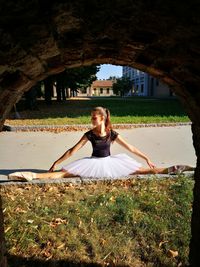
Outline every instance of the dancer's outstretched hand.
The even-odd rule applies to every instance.
[[[53,165],[50,167],[49,172],[51,172],[55,171],[56,165],[54,162]]]
[[[153,163],[148,159],[147,158],[147,163],[151,169],[157,168],[155,167],[157,166]]]

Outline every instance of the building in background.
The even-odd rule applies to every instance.
[[[157,79],[142,71],[126,66],[124,66],[122,70],[123,74],[122,73],[123,77],[126,77],[130,79],[133,83],[133,87],[132,94],[134,95],[141,96],[160,97],[169,97],[174,96],[173,92],[170,89],[166,84],[164,84]]]
[[[78,93],[78,96],[111,96],[115,95],[112,88],[113,84],[116,81],[114,80],[97,80],[93,82],[90,87],[89,87],[83,91]]]

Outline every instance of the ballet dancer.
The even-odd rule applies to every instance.
[[[7,178],[14,180],[19,180],[30,181],[34,179],[44,179],[78,177],[99,179],[104,178],[116,179],[136,174],[175,174],[187,171],[193,171],[194,167],[183,165],[177,165],[166,168],[157,168],[154,163],[152,163],[148,156],[147,156],[132,145],[126,142],[122,137],[122,136],[112,129],[112,125],[110,119],[110,113],[108,109],[101,107],[96,107],[92,110],[91,115],[92,129],[86,132],[76,144],[65,152],[62,156],[53,163],[48,172],[44,173],[24,172],[17,172],[9,174]],[[85,157],[70,163],[64,166],[58,171],[56,171],[57,166],[65,160],[66,160],[85,145],[90,140],[93,150],[91,157]],[[148,168],[144,168],[141,163],[138,162],[124,153],[113,155],[110,154],[110,146],[115,142],[121,146],[146,161]]]

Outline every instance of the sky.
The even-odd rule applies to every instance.
[[[109,64],[104,64],[100,66],[100,70],[96,75],[98,79],[107,79],[111,76],[122,77],[122,66],[111,65]]]

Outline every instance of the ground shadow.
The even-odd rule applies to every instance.
[[[8,254],[7,256],[8,264],[9,267],[34,267],[99,267],[108,266],[123,267],[127,267],[130,265],[119,264],[115,264],[111,261],[112,262],[107,261],[106,264],[101,264],[93,262],[89,263],[85,262],[75,262],[67,260],[46,260],[48,261],[31,258],[25,258],[18,256]]]
[[[106,267],[104,266],[113,267],[129,267],[133,265],[119,264],[115,264],[112,260],[110,261],[108,260],[101,264],[99,263],[91,262],[91,263],[65,260],[42,260],[31,258],[25,258],[18,256],[8,254],[7,256],[8,262],[8,266],[11,267]],[[159,263],[159,261],[156,265],[156,267],[171,267],[171,265],[167,264]],[[149,263],[147,262],[145,260],[145,263]],[[184,266],[189,267],[189,265]],[[144,263],[144,262],[141,262],[141,264]]]
[[[87,100],[70,100],[64,101],[60,103],[54,100],[50,106],[46,106],[45,100],[40,100],[37,102],[38,110],[24,110],[23,100],[18,103],[17,108],[20,114],[22,119],[34,119],[41,118],[39,119],[56,118],[76,118],[82,116],[88,116],[92,108],[96,106],[104,106],[110,109],[112,117],[131,116],[141,116],[145,117],[154,116],[177,116],[182,117],[187,115],[178,99],[165,99],[135,98],[129,97],[131,98],[95,98]],[[15,113],[12,111],[10,118],[15,117]],[[121,105],[124,105],[123,109]]]

